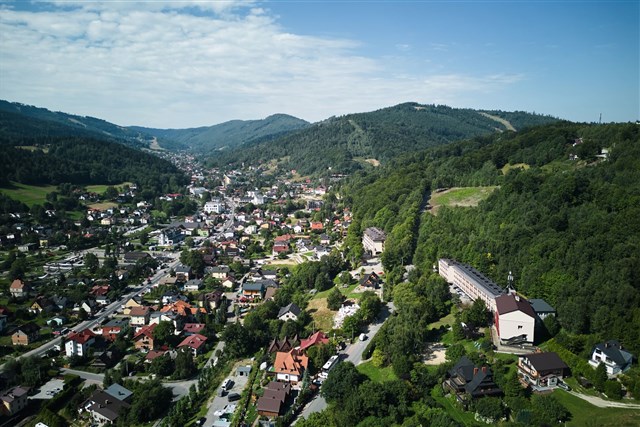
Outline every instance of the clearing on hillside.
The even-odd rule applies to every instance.
[[[429,203],[431,207],[430,211],[434,214],[437,214],[437,210],[442,206],[459,207],[473,207],[478,205],[480,201],[486,199],[498,186],[487,186],[485,187],[456,187],[438,192],[434,192],[431,196]]]
[[[315,329],[319,330],[328,331],[333,328],[333,320],[335,313],[327,308],[327,298],[319,298],[310,300],[308,305],[308,309],[312,317],[315,322]]]
[[[57,190],[57,186],[35,186],[12,182],[10,186],[5,188],[0,188],[0,192],[15,200],[20,201],[30,207],[35,204],[43,204],[46,200],[46,195]]]
[[[88,208],[95,209],[100,211],[104,211],[108,209],[117,207],[118,205],[117,203],[111,202],[102,202],[100,203],[96,203],[90,204],[89,203]]]

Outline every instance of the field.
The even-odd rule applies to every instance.
[[[515,164],[505,164],[501,170],[503,175],[506,175],[510,170],[515,169],[521,169],[526,170],[530,168],[531,167],[527,164],[523,163],[519,163]]]
[[[35,186],[18,183],[12,183],[10,187],[6,188],[0,188],[0,192],[8,196],[13,199],[24,203],[30,207],[35,204],[43,204],[46,200],[46,194],[57,190],[57,186]]]
[[[100,184],[96,185],[89,185],[85,187],[88,192],[93,192],[99,194],[103,194],[106,190],[108,187],[112,186],[116,188],[123,187],[121,186],[128,185],[132,185],[132,183],[130,182],[124,182],[119,184],[113,185],[104,185]]]
[[[357,370],[361,373],[365,375],[371,380],[375,382],[381,382],[390,381],[398,379],[398,378],[394,372],[392,366],[382,367],[384,368],[378,368],[373,365],[372,362],[364,362],[357,366]]]
[[[88,205],[89,208],[96,209],[102,211],[106,210],[110,208],[113,208],[118,206],[118,204],[113,202],[103,202],[99,203],[95,203]]]
[[[336,312],[329,310],[327,306],[327,302],[326,298],[320,298],[316,299],[313,299],[309,302],[308,309],[315,323],[315,328],[320,330],[327,331],[331,330],[333,327],[333,318]]]
[[[497,187],[495,186],[488,186],[486,187],[463,187],[461,188],[455,187],[439,193],[433,193],[429,202],[433,208],[432,211],[435,215],[438,209],[442,206],[472,207],[477,206],[479,202],[487,198]]]
[[[565,424],[568,426],[592,426],[605,427],[609,426],[613,427],[636,426],[640,425],[640,410],[617,408],[599,408],[579,398],[561,390],[555,390],[554,395],[570,412],[572,416],[570,421]]]

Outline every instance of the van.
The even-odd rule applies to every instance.
[[[240,400],[241,396],[240,394],[236,393],[230,393],[227,397],[229,402],[231,402],[235,401]]]
[[[231,380],[227,378],[227,380],[226,378],[222,384],[222,389],[227,390],[231,388],[233,384],[233,383]]]
[[[217,394],[219,397],[223,397],[224,396],[226,391],[225,388],[221,387],[220,388],[217,393]]]

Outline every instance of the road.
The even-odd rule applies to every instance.
[[[227,401],[230,393],[242,394],[243,391],[248,381],[248,376],[239,376],[235,375],[235,369],[228,378],[233,381],[232,387],[226,392],[224,396],[219,396],[216,389],[216,394],[214,394],[212,399],[208,403],[206,418],[204,425],[206,427],[212,427],[214,422],[221,417],[215,413],[224,409],[228,405],[238,404],[238,401],[232,402]],[[233,415],[234,410],[230,410],[231,415]]]
[[[94,318],[81,322],[70,329],[73,331],[80,331],[88,328],[90,329],[99,324],[120,309],[127,300],[132,297],[141,294],[158,283],[165,274],[167,274],[160,270],[152,277],[150,282],[145,284],[141,287],[127,294],[105,307],[103,311]],[[53,349],[56,344],[60,344],[61,338],[56,338],[43,344],[37,348],[20,355],[16,359],[33,356],[39,356],[48,352]],[[168,265],[168,268],[174,268],[180,261],[176,259]],[[4,369],[4,364],[0,366],[0,370]]]
[[[604,408],[608,407],[615,408],[640,409],[640,404],[629,403],[614,401],[610,401],[594,396],[584,394],[573,391],[567,392],[592,404],[597,407]]]
[[[344,352],[347,357],[343,360],[352,362],[356,366],[363,362],[363,353],[370,341],[378,332],[383,324],[395,309],[393,302],[389,302],[383,306],[382,310],[375,323],[371,324],[366,334],[368,338],[364,341],[359,340],[347,347]],[[310,403],[308,403],[300,414],[298,419],[302,417],[307,418],[314,412],[319,412],[325,409],[327,406],[326,400],[319,394],[317,394]]]

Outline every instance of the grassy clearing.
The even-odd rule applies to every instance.
[[[518,163],[514,164],[505,164],[501,170],[502,174],[505,175],[511,170],[518,169],[528,170],[531,166],[525,163]]]
[[[455,316],[452,312],[444,317],[437,321],[430,324],[429,323],[428,329],[438,329],[442,326],[451,326],[455,320]]]
[[[640,425],[640,410],[617,408],[599,408],[585,401],[562,390],[556,390],[553,395],[568,409],[572,416],[571,420],[565,424],[568,426],[596,426],[600,427],[615,426],[636,426]]]
[[[357,366],[357,370],[361,373],[365,375],[371,380],[375,382],[383,382],[390,381],[398,379],[391,366],[384,367],[380,368],[374,366],[372,362],[365,362]]]
[[[498,186],[488,186],[484,187],[468,187],[454,188],[438,193],[433,193],[429,202],[433,207],[432,212],[437,213],[437,209],[442,206],[472,207],[477,206],[479,202],[487,198]]]
[[[461,409],[456,402],[454,397],[450,397],[442,396],[442,392],[434,388],[431,394],[431,397],[443,406],[444,410],[458,423],[465,426],[477,426],[481,425],[486,426],[486,424],[482,424],[476,421],[472,412],[467,412]]]
[[[327,302],[326,298],[321,298],[319,299],[312,299],[309,303],[307,309],[310,313],[315,322],[315,328],[320,330],[327,331],[331,330],[333,327],[333,318],[336,313],[327,308]]]
[[[112,208],[114,208],[118,206],[118,204],[113,202],[101,202],[99,203],[95,203],[88,205],[89,208],[96,209],[102,211]]]
[[[113,185],[104,185],[100,184],[96,185],[89,185],[85,187],[88,192],[93,192],[99,194],[103,194],[106,190],[107,188],[112,186],[116,188],[123,187],[121,186],[127,185],[131,185],[134,183],[128,182],[124,182],[119,184]]]
[[[47,194],[57,190],[57,186],[35,186],[12,182],[9,187],[0,188],[0,192],[15,200],[25,203],[29,207],[35,204],[43,204],[46,200],[46,196]]]

